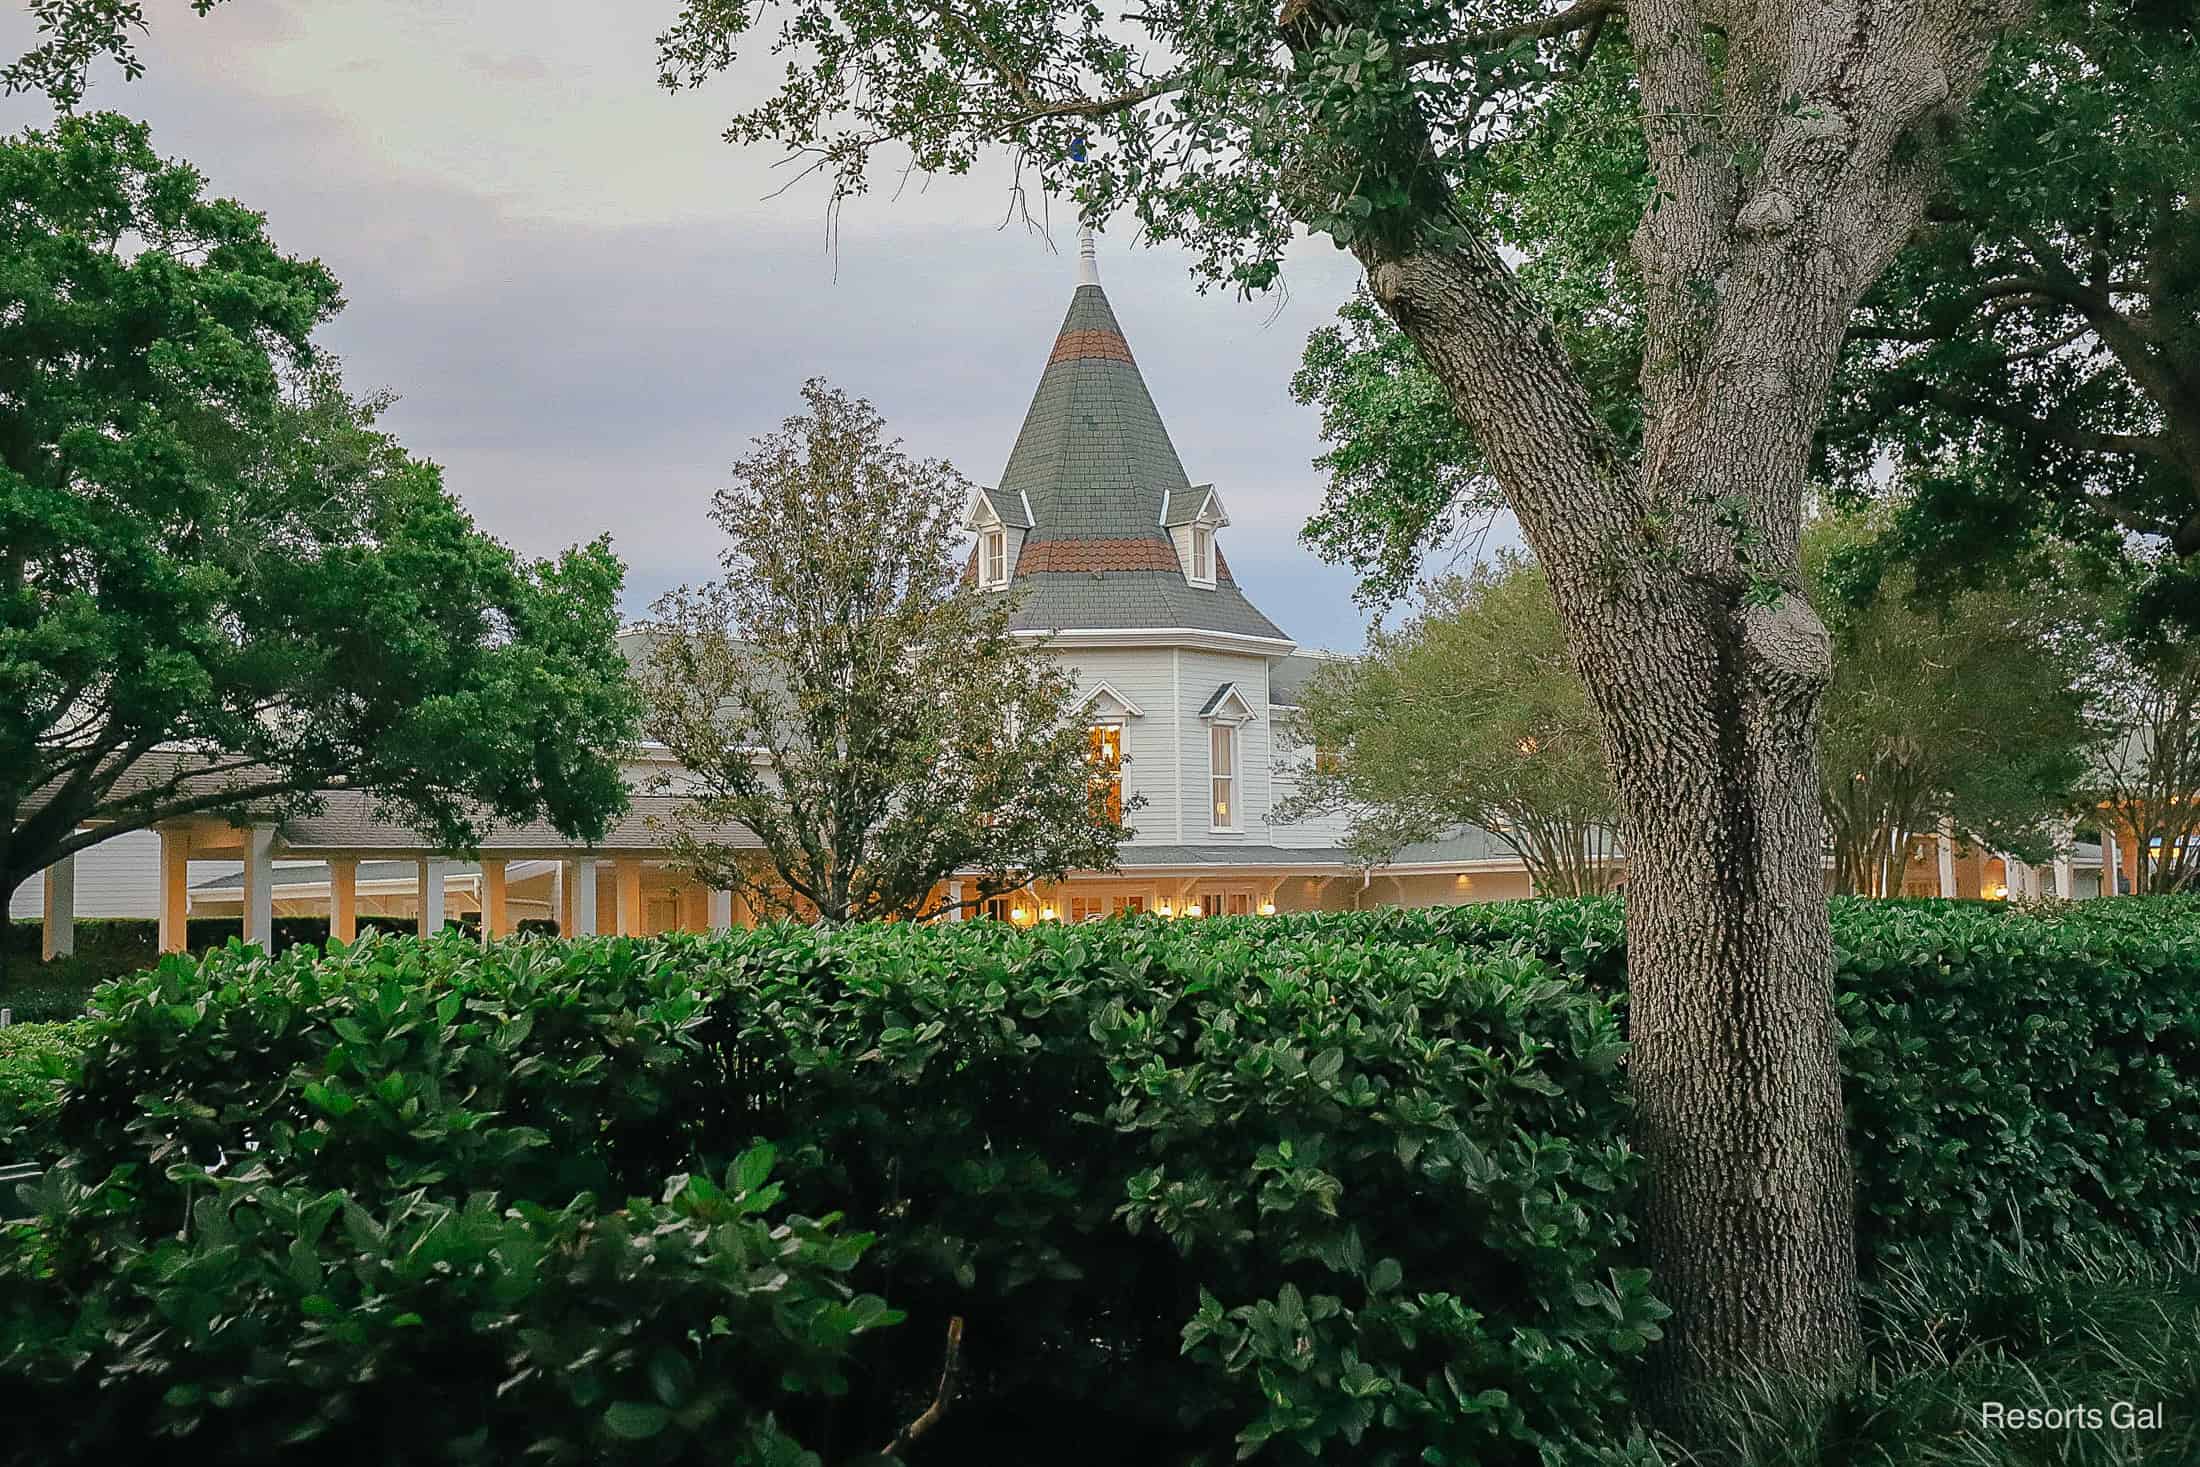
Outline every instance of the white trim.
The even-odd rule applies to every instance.
[[[964,518],[966,528],[975,530],[1001,525],[1003,521],[993,507],[988,493],[983,487],[973,489],[971,502],[966,511]]]
[[[1206,792],[1209,811],[1209,833],[1242,833],[1245,825],[1243,812],[1244,764],[1241,734],[1242,725],[1236,721],[1218,718],[1203,719],[1207,723],[1208,770]],[[1216,734],[1227,734],[1230,767],[1227,774],[1217,774],[1215,767]],[[1217,782],[1228,779],[1227,824],[1215,823]]]
[[[1201,721],[1209,724],[1224,723],[1239,727],[1255,722],[1258,716],[1252,705],[1234,681],[1225,685],[1228,690],[1216,707],[1199,715]],[[1234,714],[1227,711],[1233,702],[1239,711]]]
[[[1095,700],[1104,694],[1115,702],[1122,711],[1120,717],[1124,719],[1143,718],[1145,714],[1142,708],[1105,680],[1097,683],[1075,706],[1075,711],[1082,712],[1092,705]]]
[[[1165,628],[1067,628],[1052,630],[1018,630],[1014,635],[1046,639],[1066,649],[1093,649],[1161,647],[1238,652],[1283,649],[1278,655],[1286,655],[1298,645],[1289,639],[1179,627]]]
[[[979,552],[978,581],[981,589],[996,589],[1008,583],[1010,563],[1006,527],[996,522],[982,529],[979,534]]]
[[[1175,843],[1182,844],[1185,840],[1185,807],[1187,803],[1183,777],[1184,731],[1182,727],[1182,686],[1181,649],[1171,648],[1171,664],[1172,773],[1174,785]]]
[[[1215,589],[1217,582],[1215,526],[1203,518],[1192,521],[1188,533],[1186,579],[1192,586],[1204,589]],[[1202,557],[1206,563],[1201,567]]]

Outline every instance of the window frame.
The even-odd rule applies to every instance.
[[[1127,761],[1124,751],[1124,726],[1120,721],[1104,719],[1088,724],[1088,761],[1092,768],[1090,783],[1095,795],[1104,799],[1106,808],[1117,824],[1122,823],[1125,793],[1124,766]],[[1113,762],[1103,770],[1103,761],[1106,757],[1105,746],[1108,742],[1113,744]]]
[[[1214,526],[1196,522],[1190,528],[1190,560],[1188,578],[1194,585],[1210,587],[1217,583]]]
[[[981,531],[979,579],[982,588],[990,589],[1005,585],[1008,580],[1005,527],[996,525]]]
[[[1208,769],[1210,832],[1234,833],[1243,831],[1242,804],[1242,751],[1239,725],[1234,722],[1218,719],[1209,723]],[[1226,749],[1227,772],[1217,773],[1217,752]]]

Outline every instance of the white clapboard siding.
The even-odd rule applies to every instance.
[[[80,918],[123,917],[151,918],[158,915],[160,838],[151,831],[136,831],[109,839],[78,853],[75,859],[75,914]],[[12,918],[36,918],[43,914],[43,877],[35,874],[12,894],[8,910]]]

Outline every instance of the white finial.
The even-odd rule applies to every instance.
[[[1100,285],[1094,231],[1088,226],[1083,226],[1080,231],[1077,283],[1081,286],[1089,285],[1096,286]]]

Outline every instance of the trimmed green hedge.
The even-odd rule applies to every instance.
[[[94,1000],[80,1082],[58,1114],[41,1226],[0,1311],[0,1415],[47,1424],[11,1438],[16,1461],[107,1461],[153,1438],[210,1460],[783,1462],[860,1460],[921,1411],[938,1385],[946,1320],[964,1320],[961,1391],[920,1460],[1092,1464],[1307,1460],[1569,1464],[1646,1460],[1628,1440],[1622,1374],[1664,1314],[1628,1257],[1636,1162],[1626,1147],[1620,1034],[1610,1005],[1532,960],[1234,922],[1090,927],[778,928],[713,937],[512,944],[370,941],[328,958],[229,951],[114,983]],[[702,1258],[716,1228],[610,1199],[667,1196],[676,1212],[728,1168],[720,1193],[800,1236],[812,1214],[825,1267],[800,1288],[801,1316],[762,1334],[742,1322],[773,1261]],[[782,1379],[775,1363],[790,1352],[815,1369]]]
[[[1982,1254],[2019,1241],[2123,1236],[2152,1246],[2200,1214],[2200,897],[2113,899],[2033,908],[1994,902],[1835,900],[1832,910],[1850,1125],[1859,1187],[1859,1240],[1865,1266],[1906,1245]],[[1295,932],[1355,931],[1380,940],[1535,956],[1607,993],[1625,989],[1625,937],[1622,904],[1611,898],[1274,918]]]
[[[11,1009],[17,1022],[59,1022],[84,1014],[92,992],[100,983],[152,967],[159,958],[158,921],[138,918],[92,918],[76,922],[76,953],[49,963],[41,961],[42,925],[37,919],[18,919],[0,926],[0,937],[8,944],[4,981],[0,981],[0,1008]],[[188,920],[186,941],[190,953],[201,954],[242,939],[242,918],[202,917]],[[276,952],[301,944],[324,945],[330,928],[326,917],[280,917],[273,920],[273,941]],[[357,918],[357,930],[401,936],[416,931],[416,919],[365,915]],[[555,935],[556,923],[527,918],[518,924],[521,932]],[[476,915],[469,913],[452,925],[474,927]]]
[[[918,1460],[1088,1463],[1349,1460],[1548,1464],[1647,1460],[1627,1424],[1622,1374],[1662,1314],[1632,1263],[1620,1034],[1626,943],[1617,901],[1092,926],[809,929],[583,944],[374,941],[325,960],[230,951],[117,983],[46,1057],[82,1046],[83,1079],[57,1112],[52,1070],[0,1098],[57,1168],[0,1304],[0,1413],[56,1412],[11,1461],[107,1460],[160,1430],[181,1450],[257,1460],[631,1460],[858,1461],[932,1398],[947,1318],[965,1319],[964,1392]],[[1866,1269],[1877,1278],[1902,1254],[1985,1258],[2017,1241],[2164,1248],[2200,1213],[2200,902],[2124,898],[2064,908],[1844,900],[1833,907]],[[710,1253],[721,1224],[757,1216],[803,1259],[787,1273],[800,1308],[763,1326],[754,1252]],[[497,1389],[519,1392],[525,1410],[486,1411]]]

